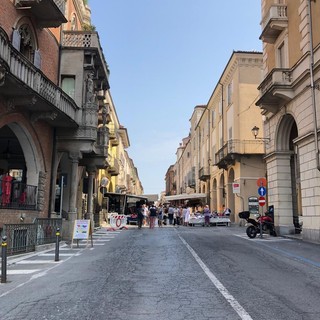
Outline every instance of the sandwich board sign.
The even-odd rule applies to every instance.
[[[91,225],[91,221],[90,219],[88,220],[75,220],[74,225],[72,238],[71,249],[73,246],[73,241],[76,240],[77,242],[77,246],[79,246],[79,240],[86,240],[87,242],[86,246],[87,245],[88,247],[89,237],[91,238],[91,246],[93,247],[92,229]]]

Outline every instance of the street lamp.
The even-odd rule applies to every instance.
[[[251,129],[253,136],[254,134],[255,139],[257,139],[257,136],[259,132],[259,127],[255,126]]]
[[[268,142],[271,140],[268,138],[262,138],[258,137],[259,131],[259,127],[255,126],[251,129],[253,136],[254,134],[254,138],[260,140]]]

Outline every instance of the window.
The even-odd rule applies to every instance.
[[[285,48],[284,43],[281,43],[280,46],[279,46],[277,51],[278,55],[278,67],[281,68],[285,68]]]
[[[35,60],[34,59],[34,50],[35,52],[34,38],[33,34],[27,24],[24,24],[19,27],[18,31],[20,35],[20,52],[31,61]]]
[[[30,61],[38,68],[41,68],[41,56],[39,50],[37,50],[35,33],[30,26],[30,24],[26,22],[26,19],[23,19],[23,21],[18,28],[13,31],[12,42],[12,46],[19,51]]]
[[[73,100],[75,97],[75,76],[62,76],[62,78],[61,85],[64,92],[66,92]]]
[[[75,14],[73,12],[71,20],[71,30],[74,31],[78,30],[77,25],[77,18]]]
[[[215,110],[212,110],[212,129],[214,127],[215,117]]]
[[[229,106],[232,102],[233,88],[233,82],[231,82],[228,84],[227,91],[227,103]]]

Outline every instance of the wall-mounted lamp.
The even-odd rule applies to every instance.
[[[24,213],[20,215],[20,222],[24,222],[25,218],[25,214]]]
[[[251,129],[253,136],[254,134],[254,138],[260,140],[268,142],[271,140],[268,138],[262,138],[258,137],[259,131],[259,127],[255,126]]]

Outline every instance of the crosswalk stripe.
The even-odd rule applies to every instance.
[[[46,257],[51,257],[55,256],[55,253],[42,253],[44,254],[40,254],[39,256]],[[59,256],[63,256],[67,257],[69,256],[73,256],[75,253],[59,253]]]
[[[38,264],[53,263],[57,263],[57,261],[47,260],[23,260],[18,262],[15,264],[20,264],[18,265],[25,264]],[[58,261],[58,263],[60,262],[62,261]]]
[[[8,270],[7,273],[9,275],[14,275],[25,274],[29,274],[34,273],[40,271],[40,269],[34,269],[30,270]]]

